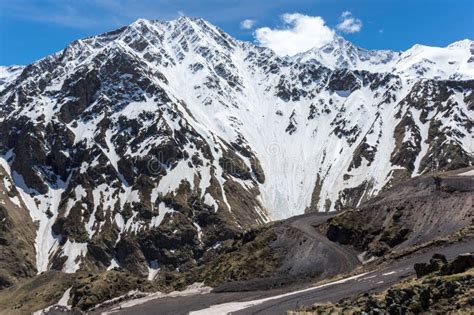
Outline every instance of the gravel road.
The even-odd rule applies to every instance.
[[[167,297],[149,301],[134,307],[114,310],[114,314],[196,314],[283,314],[287,311],[319,302],[337,301],[342,298],[356,295],[363,292],[379,291],[388,287],[404,278],[414,276],[413,263],[428,261],[434,253],[442,253],[450,259],[461,253],[474,251],[474,239],[453,244],[443,247],[434,247],[420,251],[391,263],[375,271],[320,286],[314,286],[305,285],[297,287],[293,286],[270,290],[262,290],[235,292],[212,293],[181,297]],[[322,266],[328,266],[327,271],[322,270],[321,276],[325,275],[329,276],[341,273],[346,273],[354,269],[359,263],[354,252],[328,240],[324,235],[319,234],[313,225],[323,222],[335,214],[333,212],[328,214],[309,214],[296,217],[288,220],[287,224],[293,229],[308,236],[311,241],[306,244],[302,250],[295,249],[287,261],[288,264],[304,264],[308,262]],[[299,266],[303,269],[307,266]],[[323,250],[324,255],[320,256]]]

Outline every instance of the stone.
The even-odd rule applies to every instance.
[[[443,275],[449,275],[454,274],[461,273],[469,269],[474,267],[474,254],[472,253],[468,253],[464,254],[458,255],[458,257],[451,262],[443,266],[440,273]]]

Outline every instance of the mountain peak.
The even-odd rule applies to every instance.
[[[314,48],[306,52],[296,55],[295,59],[300,62],[307,62],[313,60],[331,69],[341,69],[362,70],[366,70],[374,72],[386,72],[390,71],[387,65],[392,63],[397,58],[398,53],[386,50],[369,50],[357,47],[352,43],[341,36],[335,35],[332,41],[318,48]]]
[[[452,43],[447,46],[447,48],[466,48],[473,49],[474,51],[474,41],[469,39],[464,39]]]
[[[187,16],[182,15],[175,19],[166,21],[162,20],[139,18],[132,23],[127,27],[133,28],[150,27],[155,26],[162,27],[162,26],[178,28],[183,27],[187,27],[210,28],[216,28],[211,24],[202,18]]]
[[[328,46],[336,46],[340,47],[349,46],[355,47],[355,45],[353,45],[353,43],[347,40],[343,37],[339,35],[335,34],[332,40],[328,43],[322,46],[321,48]]]
[[[323,65],[328,68],[333,69],[365,70],[370,72],[387,73],[394,73],[404,77],[421,78],[446,79],[472,79],[474,71],[474,41],[467,39],[455,42],[445,47],[434,47],[418,44],[403,52],[396,52],[388,50],[370,50],[358,47],[353,44],[342,37],[336,35],[332,41],[321,47],[312,49],[308,51],[295,56],[294,60],[301,63],[310,62],[315,62]]]

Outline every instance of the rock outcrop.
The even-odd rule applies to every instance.
[[[474,190],[472,183],[472,177],[452,174],[423,176],[405,182],[385,191],[373,199],[352,210],[347,210],[329,220],[326,229],[326,233],[329,239],[342,244],[349,245],[364,253],[366,258],[372,256],[381,256],[389,252],[400,251],[438,239],[448,237],[464,229],[472,228],[474,221],[472,209],[472,194]]]
[[[474,300],[471,295],[474,287],[474,254],[467,254],[456,257],[452,262],[447,262],[443,255],[434,255],[428,264],[421,263],[414,266],[420,279],[412,280],[406,280],[394,285],[380,294],[372,294],[366,293],[353,298],[344,299],[335,304],[317,304],[308,309],[288,313],[292,315],[325,314],[340,313],[361,314],[374,313],[399,314],[437,313],[450,314],[470,314],[474,305]],[[452,266],[462,266],[462,268],[452,268]],[[445,272],[439,271],[445,269]]]

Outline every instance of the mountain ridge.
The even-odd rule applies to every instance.
[[[474,40],[468,39],[463,39],[452,42],[444,47],[438,46],[433,46],[421,44],[416,44],[404,51],[398,51],[387,49],[368,49],[359,47],[335,33],[333,40],[319,48],[315,47],[310,49],[307,51],[299,53],[293,56],[286,56],[281,58],[287,58],[291,60],[299,60],[303,59],[307,61],[311,56],[311,54],[316,54],[330,47],[335,47],[340,48],[345,46],[346,50],[356,50],[361,51],[367,54],[385,54],[389,60],[390,55],[399,55],[418,48],[432,48],[436,49],[459,48],[471,49],[471,54],[474,53]],[[186,16],[182,16],[177,19],[168,21],[155,20],[140,18],[135,21],[128,26],[124,26],[112,31],[108,31],[100,34],[87,37],[72,42],[74,43],[117,34],[124,30],[136,27],[145,24],[152,24],[154,23],[163,26],[180,23],[187,23],[192,22],[198,25],[206,25],[217,30],[222,34],[226,34],[222,30],[202,18]],[[14,65],[9,66],[2,66],[2,72],[1,76],[7,76],[3,73],[9,68],[21,68],[25,66]],[[356,67],[344,67],[336,65],[331,65],[333,70],[336,68],[346,68],[354,70],[364,70]],[[234,39],[237,42],[243,44],[256,45],[250,42]],[[63,51],[63,50],[51,54],[54,55]],[[260,47],[263,49],[272,49],[265,47]],[[37,60],[39,61],[49,56]],[[325,64],[325,66],[330,66],[329,64]],[[472,79],[472,77],[468,77],[467,79]]]
[[[357,47],[350,42],[336,34],[333,41],[319,48],[314,48],[306,52],[301,53],[295,56],[296,60],[306,62],[312,59],[331,69],[339,69],[366,70],[372,72],[382,72],[393,73],[402,76],[413,78],[454,79],[468,80],[473,79],[472,75],[474,68],[474,41],[467,39],[454,42],[444,47],[438,47],[416,44],[407,50],[399,52],[388,50],[370,50]],[[436,68],[430,72],[426,69],[426,63],[430,64],[430,68]],[[432,58],[415,58],[421,56],[427,55]]]

